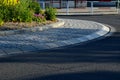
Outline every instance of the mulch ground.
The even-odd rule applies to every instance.
[[[58,21],[47,21],[45,22],[40,23],[36,22],[30,22],[32,23],[25,22],[27,23],[23,22],[6,22],[1,26],[0,27],[0,31],[5,31],[8,30],[6,31],[11,30],[16,30],[24,28],[29,28],[38,26],[41,27],[41,26],[51,24],[56,22]]]

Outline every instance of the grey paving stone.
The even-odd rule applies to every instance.
[[[46,45],[50,46],[48,47],[51,48],[55,48],[60,46],[54,43],[47,43]]]
[[[20,46],[16,47],[24,52],[30,52],[38,50],[37,49],[31,45],[18,45]]]
[[[4,51],[0,49],[0,56],[4,56],[7,55]]]
[[[0,36],[4,36],[5,34],[4,30],[3,32],[2,30],[0,33]]]
[[[50,49],[50,47],[48,45],[44,44],[33,44],[31,45],[37,49],[37,50]]]
[[[66,45],[71,45],[76,43],[72,41],[74,39],[69,39],[71,40],[67,40],[61,41]]]
[[[80,37],[82,38],[77,38],[77,40],[81,41],[79,42],[84,42],[89,40],[89,39],[85,37]]]
[[[5,31],[5,35],[10,35],[14,34],[14,31],[10,30],[12,31]]]
[[[22,54],[23,53],[20,49],[16,48],[5,48],[1,50],[3,50],[8,54],[6,55],[18,54]]]
[[[90,40],[94,39],[99,37],[100,36],[96,34],[93,34],[85,36]]]
[[[79,40],[76,38],[69,41],[73,42],[73,44],[81,43],[80,42],[80,40]]]
[[[63,42],[59,41],[57,42],[53,42],[60,47],[67,45]]]
[[[67,41],[69,40],[60,41],[66,45],[71,44]]]
[[[106,33],[108,32],[106,31],[100,31],[96,33],[97,35],[101,36],[105,34]]]

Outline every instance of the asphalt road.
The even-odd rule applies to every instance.
[[[99,22],[110,25],[116,29],[117,30],[114,34],[103,39],[98,40],[83,44],[77,44],[65,47],[52,50],[43,51],[32,54],[21,55],[4,58],[0,58],[0,80],[120,80],[120,15],[100,15],[96,16],[57,16],[61,18],[77,19],[90,20]]]

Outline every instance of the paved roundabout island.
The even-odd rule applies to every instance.
[[[54,48],[66,46],[74,44],[81,43],[95,39],[105,35],[109,33],[110,32],[110,28],[100,23],[92,21],[81,20],[69,19],[59,19],[59,21],[61,21],[56,24],[50,25],[52,26],[47,25],[42,27],[43,28],[36,28],[24,30],[24,32],[18,34],[14,32],[13,33],[15,34],[9,35],[4,35],[0,36],[0,57],[7,56],[9,56],[17,54],[24,54],[30,52],[34,52],[47,49],[52,49]],[[7,32],[8,34],[10,33],[8,32]]]

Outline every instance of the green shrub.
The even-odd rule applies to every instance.
[[[4,23],[4,22],[0,17],[0,25],[1,27]]]
[[[45,17],[45,11],[44,10],[40,10],[40,14],[44,15]]]
[[[35,1],[31,1],[29,5],[29,8],[34,11],[35,14],[39,14],[41,10],[40,4],[39,3]]]
[[[16,20],[22,22],[31,22],[32,20],[33,13],[31,11],[28,7],[29,7],[30,1],[31,0],[20,0],[20,4],[16,5],[15,12],[16,13],[15,16]],[[13,16],[13,18],[14,18],[14,17]]]
[[[35,10],[34,14],[35,12],[35,14],[39,14],[41,9],[39,8],[41,7],[36,7]]]
[[[3,10],[3,13],[2,11],[4,21],[10,21],[11,15],[10,13],[11,9],[7,7],[6,6]]]
[[[23,22],[31,22],[32,20],[33,13],[31,11],[28,7],[29,7],[30,2],[27,0],[20,0],[20,3],[15,5],[5,5],[1,3],[0,6],[0,11],[3,16],[3,19],[5,22],[9,21],[18,22],[16,21]]]
[[[18,13],[16,17],[16,20],[20,22],[31,22],[32,20],[32,18],[33,14],[28,10],[22,10],[22,12],[20,11],[18,11]]]
[[[3,17],[3,9],[0,8],[0,19],[3,19],[4,15]]]
[[[50,8],[46,8],[45,13],[47,21],[48,20],[50,20],[55,21],[56,19],[56,11],[57,13],[56,9],[49,7]]]

